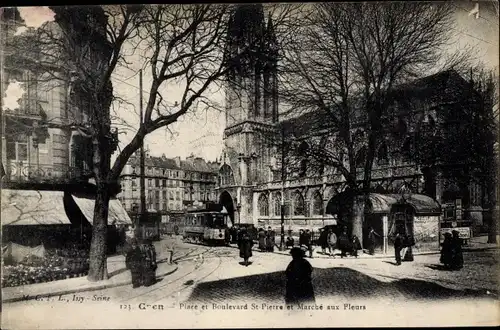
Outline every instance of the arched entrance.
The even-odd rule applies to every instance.
[[[223,191],[220,196],[219,199],[219,204],[223,205],[226,209],[229,215],[231,222],[232,225],[234,225],[235,217],[234,211],[235,211],[233,200],[231,196],[227,191]]]

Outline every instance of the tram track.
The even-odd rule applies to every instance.
[[[222,259],[212,247],[207,247],[200,252],[200,246],[192,249],[187,253],[175,260],[176,263],[187,263],[182,266],[183,270],[176,274],[168,277],[169,281],[159,286],[155,286],[138,294],[124,298],[123,301],[129,303],[134,300],[141,299],[150,295],[154,295],[155,292],[161,291],[161,297],[153,301],[147,300],[149,302],[155,302],[179,293],[189,288],[190,285],[186,286],[186,279],[195,273],[200,272],[200,269],[207,263],[207,259],[213,259],[213,257],[217,257],[217,266],[202,277],[193,279],[193,284],[198,282],[209,276],[218,269],[219,269],[222,263]],[[191,258],[196,258],[201,255],[202,257],[193,263]],[[209,255],[214,252],[214,255]],[[184,281],[183,284],[179,282]]]

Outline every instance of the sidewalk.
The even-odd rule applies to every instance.
[[[496,244],[487,243],[487,236],[478,236],[470,239],[468,245],[463,246],[463,251],[467,252],[500,249],[500,245]],[[393,254],[388,254],[376,253],[373,255],[371,255],[366,252],[359,252],[358,259],[379,259],[394,258]],[[320,246],[315,246],[313,250],[313,258],[326,258],[330,259],[331,256],[322,254]],[[430,251],[414,252],[413,254],[414,256],[423,255],[427,255],[438,254],[441,252],[438,250],[434,251]],[[273,253],[283,255],[290,256],[290,248],[284,251],[280,251],[276,246]],[[268,252],[262,252],[257,248],[256,244],[251,250],[260,253],[270,253]],[[335,249],[335,256],[340,258],[340,251]],[[234,248],[238,248],[236,244],[230,244],[230,246]]]
[[[97,282],[89,282],[86,276],[81,277],[34,284],[15,287],[10,287],[2,288],[2,303],[12,302],[62,295],[87,291],[92,291],[128,285],[131,285],[131,275],[125,266],[125,257],[120,255],[107,258],[108,272],[110,279]],[[175,272],[178,267],[176,264],[170,264],[159,261],[156,273],[157,278],[162,278]]]

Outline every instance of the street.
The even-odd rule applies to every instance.
[[[285,313],[290,318],[285,321],[290,323],[296,316],[303,325],[305,320],[297,317],[305,314],[312,317],[303,326],[325,326],[327,321],[329,326],[372,325],[393,325],[496,324],[498,320],[498,306],[496,280],[496,264],[499,258],[499,250],[476,251],[464,253],[465,265],[461,271],[446,271],[439,268],[437,254],[416,256],[414,262],[406,262],[396,267],[391,259],[320,258],[308,259],[314,267],[313,281],[317,305],[288,311],[284,306],[285,279],[283,272],[291,258],[285,255],[255,252],[248,267],[242,266],[237,249],[229,247],[211,247],[179,243],[173,258],[180,265],[178,270],[150,287],[133,288],[129,285],[97,291],[77,293],[69,295],[7,304],[3,306],[3,328],[22,328],[35,326],[57,328],[77,326],[84,319],[87,327],[162,327],[239,326],[245,320],[253,326],[264,326],[267,313]],[[242,318],[232,317],[251,310],[255,312]],[[278,320],[279,314],[273,314],[272,318]],[[247,310],[238,310],[246,305]],[[32,314],[26,317],[28,309]]]

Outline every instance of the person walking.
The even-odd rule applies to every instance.
[[[275,233],[269,225],[267,232],[266,239],[266,251],[269,252],[274,252],[275,240]]]
[[[286,304],[309,303],[314,303],[315,299],[312,281],[312,275],[313,269],[310,263],[304,259],[304,251],[298,247],[293,247],[290,252],[292,260],[287,267],[285,272],[286,276],[286,287],[285,300]]]
[[[351,254],[357,258],[358,256],[358,250],[361,250],[361,244],[358,237],[355,235],[353,235],[351,241],[351,247],[352,251]]]
[[[339,238],[338,243],[339,248],[341,251],[341,258],[346,257],[347,257],[347,252],[351,250],[350,247],[350,241],[347,232],[347,228],[344,228],[342,233]]]
[[[394,246],[396,263],[397,265],[401,265],[401,251],[403,247],[403,239],[400,233],[398,231],[394,239]]]
[[[452,267],[452,234],[448,232],[447,232],[445,233],[444,234],[444,239],[441,245],[440,257],[440,261],[447,269],[451,269]]]
[[[462,246],[463,242],[461,238],[459,237],[459,233],[457,230],[453,230],[452,232],[451,247],[452,254],[451,255],[451,268],[454,270],[458,270],[462,268],[463,268],[463,257]]]
[[[369,253],[370,255],[374,255],[375,251],[376,239],[378,236],[380,239],[380,235],[374,231],[373,227],[370,227],[370,229],[368,235],[368,245]]]
[[[305,244],[309,253],[309,258],[313,258],[312,240],[312,236],[310,230],[308,229],[306,229],[304,236],[304,238]]]
[[[301,247],[306,245],[304,237],[304,233],[305,234],[303,229],[299,229],[299,247]]]
[[[135,288],[139,287],[143,285],[143,256],[140,248],[136,239],[134,238],[130,240],[131,246],[126,256],[126,260],[125,261],[127,269],[130,269],[131,273],[132,283],[132,287]]]
[[[330,256],[331,256],[335,257],[334,253],[337,245],[337,237],[332,228],[329,229],[328,238],[328,247]]]
[[[242,228],[240,234],[240,238],[238,244],[239,246],[240,258],[243,258],[245,267],[249,265],[249,258],[252,257],[252,251],[253,241],[245,228]]]
[[[321,247],[322,251],[323,254],[326,255],[326,249],[328,245],[328,232],[323,228],[321,228],[319,237],[318,242]]]
[[[259,228],[258,235],[258,245],[259,249],[261,252],[265,252],[266,250],[266,233],[263,228]]]

